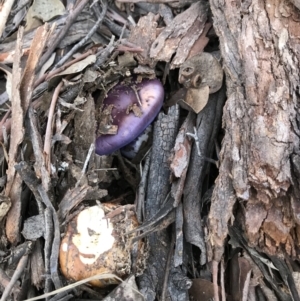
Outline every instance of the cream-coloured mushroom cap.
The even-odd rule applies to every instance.
[[[99,274],[112,273],[120,277],[125,277],[131,273],[131,258],[130,254],[131,240],[132,239],[123,234],[137,227],[138,225],[135,215],[130,214],[126,214],[116,222],[112,222],[109,218],[106,218],[104,210],[99,206],[92,206],[81,211],[69,224],[65,235],[61,243],[60,250],[60,263],[61,271],[67,279],[77,281]],[[91,282],[92,285],[103,287],[109,284],[113,284],[118,283],[113,279],[96,280]],[[103,204],[104,207],[113,210],[118,206],[110,204]]]

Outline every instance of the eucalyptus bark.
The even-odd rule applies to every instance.
[[[219,261],[223,253],[224,240],[227,236],[229,224],[234,221],[243,229],[249,244],[258,248],[271,255],[282,253],[295,257],[299,256],[300,211],[299,176],[300,167],[299,144],[299,77],[300,43],[299,39],[300,27],[300,12],[290,1],[272,0],[233,1],[210,0],[214,21],[214,27],[219,38],[224,70],[226,75],[227,101],[224,108],[223,123],[225,134],[220,155],[220,168],[212,198],[212,203],[209,217],[210,241],[214,249],[214,259]],[[233,208],[237,209],[233,215]]]

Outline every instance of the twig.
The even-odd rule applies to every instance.
[[[206,161],[214,164],[218,167],[219,167],[219,162],[217,161],[202,155],[201,154],[199,141],[196,127],[194,127],[194,133],[186,133],[187,136],[192,137],[195,141],[195,145],[196,143],[197,150],[199,157],[200,157],[204,160]]]
[[[65,295],[67,293],[61,293],[59,294],[58,294],[49,300],[50,301],[67,301],[75,297],[71,294]]]
[[[134,92],[140,106],[141,108],[142,106],[142,105],[139,94],[138,93],[137,89],[134,85],[131,87]]]
[[[201,158],[200,146],[199,145],[199,141],[197,133],[197,131],[196,127],[192,128],[194,129],[194,133],[186,133],[187,136],[192,137],[195,141],[195,142],[197,149],[198,154]]]
[[[97,58],[97,60],[94,66],[94,69],[98,68],[105,62],[108,57],[113,51],[115,47],[114,45],[115,37],[113,34],[109,43],[104,50],[102,50],[96,54]]]
[[[0,37],[2,36],[5,26],[6,23],[10,12],[14,2],[14,0],[6,0],[4,3],[0,12]]]
[[[105,14],[106,14],[108,5],[106,0],[102,0],[102,12],[100,16],[95,24],[91,29],[84,39],[83,39],[72,48],[56,65],[55,67],[57,68],[63,65],[73,54],[89,40],[96,31],[103,21]]]
[[[148,153],[146,157],[143,171],[141,173],[141,178],[136,198],[136,212],[139,223],[143,223],[142,222],[145,215],[144,209],[144,205],[146,193],[146,189],[148,174],[150,166],[150,163],[151,153],[152,152]]]
[[[66,291],[73,289],[78,286],[84,284],[93,280],[97,280],[111,278],[116,279],[121,282],[125,282],[122,279],[117,276],[116,275],[107,273],[108,274],[100,274],[92,276],[82,280],[76,282],[69,285],[65,286],[64,287],[43,295],[32,298],[25,300],[26,301],[33,301],[42,299]],[[130,288],[137,293],[142,296],[142,295],[139,291],[132,287]]]
[[[224,261],[222,258],[221,264],[220,262],[221,265],[221,269],[220,274],[221,282],[220,280],[221,284],[222,298],[222,301],[226,301],[225,285],[224,277],[225,273],[224,265]]]
[[[130,172],[129,168],[126,165],[122,156],[121,155],[120,150],[116,151],[116,156],[120,165],[121,172],[124,173],[125,179],[131,186],[135,192],[136,185],[136,182],[131,173]]]
[[[71,26],[77,17],[89,1],[90,0],[80,0],[82,1],[77,1],[78,5],[76,5],[75,9],[71,12],[66,20],[66,24],[65,25],[61,30],[55,38],[54,36],[51,44],[50,44],[48,49],[42,57],[38,66],[37,71],[38,72],[44,64],[50,57],[56,48],[64,37]]]
[[[125,25],[127,24],[127,20],[121,15],[111,7],[109,7],[108,10],[107,17],[111,18],[112,20],[116,21]]]
[[[50,173],[51,156],[50,157],[51,151],[52,125],[52,121],[57,100],[61,89],[63,85],[63,81],[62,80],[56,88],[55,89],[52,98],[51,104],[49,110],[48,119],[45,136],[44,148],[44,152],[46,155],[46,166],[48,170]]]
[[[128,24],[124,24],[120,35],[119,40],[123,39],[124,34],[126,29],[126,25]]]
[[[45,276],[46,274],[45,281],[45,285],[44,292],[47,293],[51,291],[52,283],[50,275],[51,275],[50,265],[51,247],[52,246],[53,228],[52,217],[51,212],[49,208],[44,209],[45,225],[45,233],[44,238],[45,236],[44,254],[45,258],[44,260]]]
[[[218,284],[218,262],[214,260],[212,262],[212,271],[213,281],[214,295],[214,299],[215,301],[219,301]]]
[[[28,110],[28,117],[26,121],[29,132],[30,137],[34,155],[35,157],[35,162],[34,167],[37,177],[41,179],[43,185],[46,191],[50,191],[51,183],[50,174],[47,170],[45,164],[45,157],[43,153],[43,148],[42,139],[38,128],[38,124],[37,117],[34,112],[33,106],[31,105]],[[40,215],[43,213],[43,207],[40,199],[36,199],[38,206]]]
[[[172,235],[170,245],[166,264],[164,277],[163,281],[162,292],[160,300],[163,301],[167,300],[167,296],[166,295],[168,287],[168,281],[170,273],[171,267],[171,260],[173,256],[174,251],[175,239],[176,241],[175,230],[173,226],[173,228]]]
[[[91,144],[89,150],[83,167],[81,173],[81,175],[76,184],[75,187],[78,187],[86,171],[88,163],[89,163],[90,159],[91,156],[95,148],[95,145],[93,144]]]
[[[58,274],[58,257],[60,242],[60,233],[59,222],[58,217],[56,211],[51,202],[45,189],[37,177],[35,173],[26,162],[22,161],[15,166],[16,171],[17,171],[22,179],[29,188],[33,193],[36,199],[41,199],[44,204],[48,209],[46,213],[49,213],[49,224],[54,225],[54,230],[53,239],[49,237],[52,241],[50,261],[50,268],[51,278],[54,284],[56,289],[60,288],[61,286],[60,280]],[[46,233],[45,237],[48,237],[48,233]],[[47,231],[51,231],[51,229],[46,229]]]
[[[28,260],[28,254],[27,254],[21,258],[13,275],[8,285],[6,286],[1,298],[0,301],[5,301],[9,295],[15,284],[23,272],[27,264]]]
[[[121,26],[111,20],[109,20],[111,19],[106,17],[104,20],[104,23],[114,35],[116,35],[120,37],[123,30],[123,26]],[[125,29],[124,34],[123,34],[126,39],[129,35],[129,30]]]
[[[58,289],[61,287],[61,283],[60,279],[58,275],[58,261],[60,242],[60,226],[58,218],[56,211],[51,202],[49,198],[47,193],[44,188],[40,183],[37,187],[37,189],[45,205],[50,209],[52,217],[54,228],[54,235],[52,245],[50,260],[50,266],[51,278],[53,282],[56,289]]]
[[[8,286],[10,282],[10,279],[4,271],[0,268],[0,283],[4,288]],[[12,290],[12,294],[18,295],[20,292],[20,287],[16,286],[18,285],[16,283]]]

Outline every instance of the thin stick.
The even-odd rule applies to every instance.
[[[219,162],[210,158],[201,155],[200,146],[200,144],[198,136],[196,127],[194,127],[194,133],[186,133],[187,136],[192,137],[195,141],[196,146],[197,148],[197,152],[199,156],[200,157],[204,160],[206,161],[214,164],[218,167],[219,167]]]
[[[125,282],[122,279],[117,276],[113,274],[97,274],[99,275],[92,276],[82,280],[76,282],[72,284],[68,285],[64,287],[43,295],[25,300],[26,301],[33,301],[42,299],[59,293],[73,289],[78,286],[86,283],[93,280],[99,279],[104,279],[111,278],[116,279],[121,282]],[[132,287],[131,288],[131,289],[140,295],[143,296],[139,291]]]
[[[222,259],[220,264],[221,264],[220,280],[221,284],[222,297],[222,301],[226,301],[225,285],[224,276],[225,272],[224,267],[224,260]]]
[[[56,68],[62,66],[71,56],[89,40],[96,31],[103,21],[105,14],[106,14],[108,5],[106,0],[103,0],[102,3],[103,3],[102,7],[102,11],[100,16],[95,24],[88,33],[85,38],[84,38],[71,49],[55,66]]]
[[[47,125],[45,137],[44,148],[44,152],[47,156],[46,161],[46,165],[49,172],[50,172],[50,166],[51,160],[50,153],[51,149],[52,131],[52,122],[54,114],[54,112],[57,100],[61,89],[63,85],[63,81],[61,81],[57,87],[56,87],[54,92],[49,110],[48,120]]]
[[[44,54],[40,60],[40,63],[37,69],[38,72],[44,64],[50,57],[56,48],[64,37],[71,26],[77,17],[89,1],[90,0],[79,0],[81,1],[77,1],[78,5],[77,4],[73,12],[71,12],[66,20],[66,24],[65,25],[55,38],[52,39],[53,42],[50,44],[48,49],[45,54]]]
[[[165,270],[165,272],[162,289],[161,301],[163,301],[167,300],[167,295],[166,295],[168,287],[168,283],[171,267],[171,259],[173,258],[174,248],[176,238],[175,235],[175,230],[173,226],[172,238],[171,239],[170,246],[167,259]]]
[[[212,263],[212,271],[213,281],[214,295],[214,299],[215,301],[219,301],[218,284],[218,265],[219,263],[217,261],[213,260]]]
[[[4,288],[8,286],[11,280],[4,271],[0,268],[0,282],[1,284]],[[16,284],[12,290],[11,294],[13,294],[18,295],[20,292],[20,286],[19,288],[17,284]]]
[[[91,144],[89,150],[83,167],[81,173],[81,175],[75,186],[76,187],[78,187],[85,173],[89,162],[92,154],[95,148],[95,145],[93,144]]]
[[[20,260],[14,273],[8,285],[6,286],[0,301],[5,301],[9,295],[14,286],[19,278],[23,272],[27,264],[28,259],[28,255],[24,255]]]

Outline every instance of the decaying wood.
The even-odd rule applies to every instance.
[[[174,144],[178,121],[178,107],[175,106],[169,109],[169,115],[160,114],[154,128],[154,139],[151,157],[150,170],[145,207],[145,212],[146,220],[154,216],[159,210],[168,196],[170,188],[169,179],[170,174],[169,165],[169,161],[170,152]],[[147,268],[144,273],[138,279],[142,292],[148,301],[153,300],[162,294],[162,285],[166,268],[172,270],[168,281],[169,282],[167,296],[173,300],[186,300],[187,296],[185,291],[180,291],[174,284],[172,278],[175,271],[174,268],[166,266],[169,249],[170,237],[166,228],[163,230],[149,235],[149,257],[147,261]]]
[[[128,41],[134,43],[142,48],[144,52],[138,53],[135,55],[139,62],[143,65],[153,65],[154,60],[150,58],[150,49],[152,44],[156,38],[157,22],[157,17],[153,13],[149,13],[148,15],[141,18],[137,24],[131,31]]]
[[[11,94],[12,98],[11,100],[13,108],[12,113],[12,118],[14,122],[11,129],[11,144],[9,150],[9,158],[7,175],[7,179],[9,183],[6,187],[6,191],[5,195],[10,197],[12,203],[12,207],[8,214],[8,219],[6,226],[7,235],[10,242],[16,244],[19,240],[19,236],[20,222],[15,226],[16,217],[20,219],[21,206],[20,202],[21,194],[21,186],[22,182],[19,176],[15,177],[15,171],[14,166],[16,162],[19,146],[23,140],[24,130],[23,126],[24,114],[22,107],[19,86],[21,81],[20,64],[22,43],[23,29],[21,29],[18,33],[16,52],[14,59],[13,73],[12,74],[13,77]],[[14,181],[16,185],[13,185]]]
[[[15,167],[22,179],[35,195],[36,199],[40,199],[44,204],[46,208],[45,211],[45,233],[46,246],[48,244],[49,251],[49,255],[44,257],[47,259],[48,264],[45,263],[45,271],[50,273],[52,279],[48,278],[48,289],[52,288],[51,287],[49,281],[51,279],[57,289],[61,287],[61,283],[60,279],[58,275],[58,257],[60,240],[60,236],[59,221],[55,210],[44,187],[40,184],[34,172],[30,168],[27,163],[23,161],[18,164]]]
[[[206,254],[206,249],[202,223],[200,216],[201,216],[201,192],[203,188],[203,181],[206,175],[207,163],[204,158],[200,158],[196,147],[194,147],[190,159],[190,164],[184,189],[183,207],[184,211],[184,223],[185,239],[190,243],[199,247],[201,251],[201,263],[203,264],[207,261]],[[220,124],[220,120],[222,113],[222,109],[225,99],[225,91],[223,89],[214,94],[211,94],[207,105],[198,115],[197,120],[197,136],[198,134],[200,152],[201,156],[211,157],[214,149],[214,140],[218,132]]]
[[[176,208],[181,201],[186,178],[187,171],[188,169],[191,151],[192,147],[192,143],[188,137],[187,133],[191,132],[194,126],[196,115],[190,112],[186,118],[184,122],[180,128],[174,145],[172,157],[169,159],[171,160],[170,167],[174,179],[172,181],[171,194],[174,200],[173,206]]]
[[[226,130],[222,148],[220,172],[213,195],[210,217],[211,242],[215,249],[215,259],[219,260],[228,230],[228,224],[232,218],[232,209],[237,199],[244,200],[238,208],[244,212],[243,218],[239,222],[246,232],[250,245],[257,246],[268,253],[273,255],[284,252],[292,256],[298,256],[298,239],[295,235],[299,226],[299,196],[295,193],[294,186],[293,164],[290,160],[292,154],[298,154],[299,145],[298,106],[298,92],[299,74],[293,70],[298,69],[300,56],[293,50],[299,46],[299,38],[297,33],[300,29],[299,23],[295,20],[300,17],[300,13],[289,1],[256,1],[236,7],[230,4],[212,0],[211,6],[215,21],[215,29],[220,38],[224,69],[226,73],[226,80],[228,99],[225,107],[223,121]]]
[[[277,269],[278,262],[274,256],[274,260],[277,261],[276,267],[269,259],[264,257],[264,255],[260,255],[254,248],[249,247],[245,238],[239,229],[234,226],[230,229],[230,234],[233,238],[237,244],[236,246],[242,246],[248,253],[250,257],[255,263],[259,268],[261,272],[264,276],[265,281],[269,284],[281,300],[291,301],[292,299],[280,286],[275,283],[274,284],[272,269],[275,273],[276,270],[280,272],[285,280],[285,283],[289,278],[291,279],[290,271],[286,270],[286,265],[283,260],[278,260],[283,262],[284,268]],[[299,300],[299,297],[295,293],[295,300]]]
[[[207,6],[203,3],[199,1],[193,4],[185,11],[174,18],[158,36],[152,44],[150,51],[150,57],[158,61],[164,61],[169,62],[172,56],[176,50],[177,56],[175,56],[176,61],[172,60],[172,68],[178,67],[182,63],[184,62],[188,55],[190,49],[193,45],[202,32],[204,28],[205,22],[207,18]],[[187,44],[186,38],[187,34],[191,40]],[[192,27],[197,26],[197,30]]]
[[[13,104],[12,123],[11,135],[12,133],[11,146],[9,152],[9,164],[8,181],[9,183],[6,188],[6,195],[11,197],[12,203],[12,209],[9,213],[6,225],[7,232],[10,242],[15,244],[19,239],[19,234],[17,234],[20,230],[21,208],[20,198],[21,194],[21,186],[22,182],[17,174],[15,177],[15,170],[14,165],[16,164],[19,153],[18,149],[24,138],[24,121],[31,99],[33,92],[33,88],[35,77],[35,73],[38,61],[41,56],[49,34],[49,30],[48,26],[43,26],[38,29],[34,37],[32,45],[24,72],[21,71],[20,64],[23,33],[22,27],[18,36],[18,47],[16,48],[15,61],[13,69],[12,99],[11,100]]]

